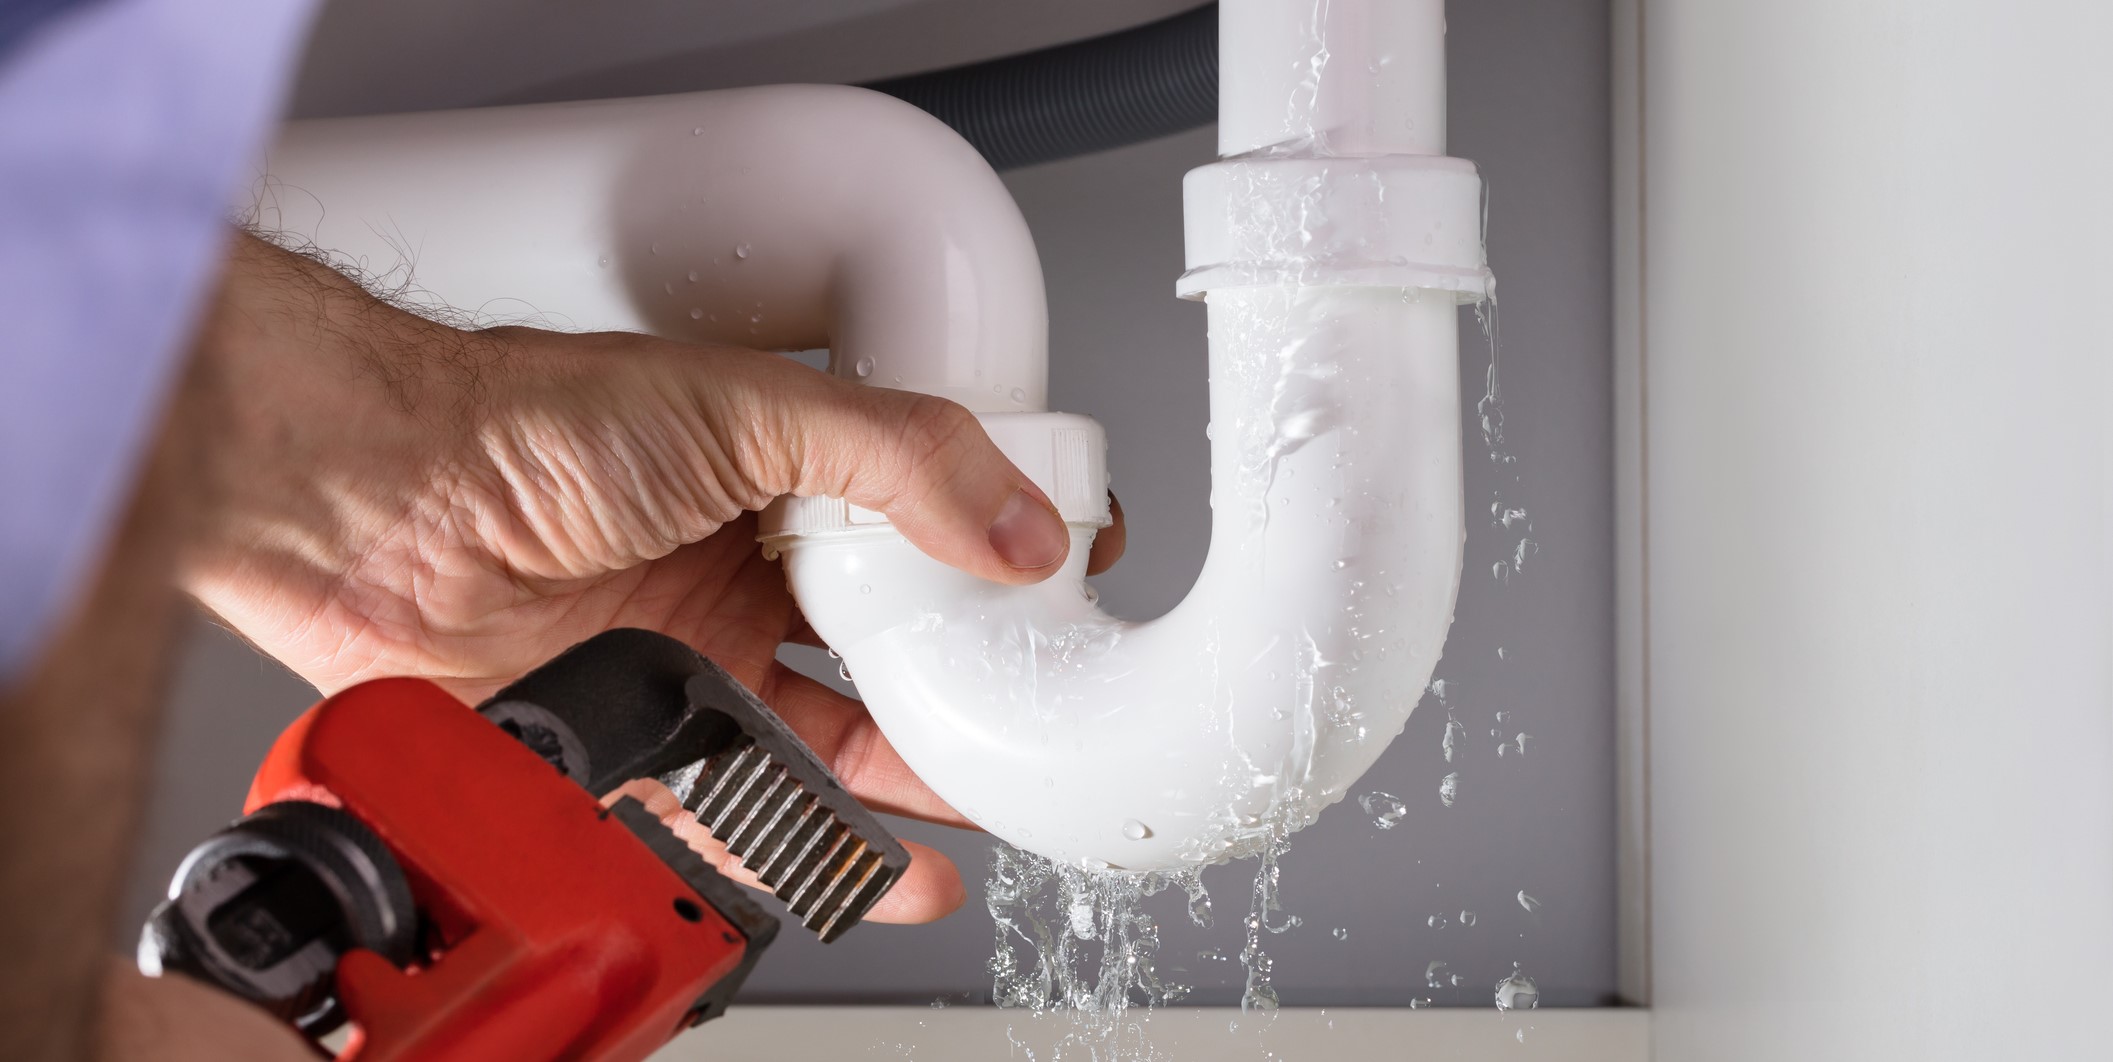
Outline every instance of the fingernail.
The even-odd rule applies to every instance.
[[[1045,505],[1025,491],[1016,491],[1008,500],[988,529],[988,538],[993,548],[1006,563],[1017,569],[1032,570],[1049,566],[1064,556],[1068,537],[1062,521]]]

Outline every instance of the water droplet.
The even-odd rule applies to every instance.
[[[734,252],[737,259],[746,259],[750,256],[751,250],[751,245],[746,242],[741,242],[736,245]]]
[[[1459,912],[1458,919],[1459,924],[1463,927],[1471,927],[1475,925],[1477,920],[1476,914],[1472,911],[1463,909]]]
[[[689,312],[689,317],[693,320],[700,320],[704,315],[704,311],[700,308],[693,307]]]
[[[1198,959],[1207,962],[1225,962],[1229,961],[1227,956],[1217,949],[1204,949],[1196,953]]]
[[[859,358],[854,366],[855,375],[862,378],[870,376],[875,370],[875,360],[869,356]]]
[[[1090,901],[1082,899],[1071,904],[1068,912],[1069,924],[1072,935],[1081,940],[1092,940],[1095,936],[1094,913]]]
[[[1502,647],[1498,647],[1496,651],[1496,655],[1499,660],[1505,660],[1508,656],[1507,650]]]
[[[1142,822],[1135,819],[1129,819],[1122,824],[1122,833],[1125,838],[1133,841],[1142,840],[1151,836],[1153,832]]]
[[[1443,961],[1432,961],[1427,966],[1425,975],[1427,987],[1433,989],[1441,989],[1447,986],[1442,972],[1447,964]]]
[[[1438,914],[1432,914],[1427,919],[1427,926],[1433,929],[1443,929],[1447,927],[1448,922],[1444,915]]]
[[[1373,816],[1373,826],[1383,830],[1392,829],[1400,823],[1407,813],[1406,804],[1394,795],[1381,791],[1375,791],[1359,797],[1359,804],[1367,814]]]
[[[870,584],[862,584],[860,588],[861,594],[872,594],[872,588]]]
[[[1513,973],[1495,985],[1495,1005],[1499,1011],[1530,1010],[1538,1006],[1538,992],[1534,981],[1520,972],[1519,964],[1514,963]]]
[[[672,282],[665,282],[663,286],[664,293],[672,295],[674,291],[674,286]]]
[[[693,128],[692,132],[693,136],[701,136],[704,132],[703,128],[701,126]]]
[[[846,682],[855,682],[848,667],[847,661],[839,664],[838,673],[840,679]]]
[[[1025,403],[1027,400],[1027,392],[1022,388],[1016,388],[1011,391],[1009,396],[1014,403]]]
[[[1348,928],[1340,927],[1332,929],[1331,934],[1336,941],[1346,941],[1349,934]]]
[[[1440,788],[1440,796],[1445,807],[1454,807],[1458,795],[1459,779],[1459,772],[1447,773],[1441,781]]]
[[[1517,901],[1524,910],[1531,914],[1537,913],[1542,907],[1542,902],[1528,894],[1523,889],[1517,893]]]
[[[1465,984],[1466,980],[1464,974],[1454,973],[1449,976],[1448,982],[1451,987],[1457,988]]]
[[[697,282],[700,278],[700,273],[696,270],[690,270],[687,274],[687,280],[692,283]]]
[[[1044,776],[1043,783],[1046,788],[1054,788],[1056,783],[1053,776]]]
[[[1331,563],[1331,570],[1338,571],[1344,570],[1347,566],[1347,560],[1343,559],[1337,559]]]
[[[1497,561],[1492,566],[1492,576],[1499,584],[1508,583],[1511,572],[1510,566],[1505,561]]]
[[[1409,1006],[1413,1009],[1423,1009],[1432,1006],[1432,1000],[1424,997],[1418,997],[1410,999]]]
[[[599,256],[598,265],[602,268],[607,268],[610,264],[610,259],[607,255]]]
[[[1465,727],[1456,719],[1448,718],[1441,743],[1444,760],[1449,763],[1454,762],[1464,747],[1465,739]]]
[[[656,242],[650,245],[649,250],[650,254],[657,256],[660,252],[660,245]]]

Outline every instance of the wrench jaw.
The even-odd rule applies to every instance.
[[[636,777],[658,777],[711,835],[762,881],[802,925],[829,943],[857,924],[908,868],[908,853],[773,711],[723,669],[677,640],[642,630],[613,630],[581,643],[495,695],[478,709],[597,795]]]
[[[841,815],[847,794],[810,787],[813,776],[773,754],[766,742],[746,733],[731,746],[703,761],[663,779],[702,825],[764,883],[805,927],[830,943],[858,922],[907,868],[907,853],[854,803],[860,821]]]

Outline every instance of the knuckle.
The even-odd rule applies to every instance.
[[[897,430],[899,457],[913,479],[924,479],[935,474],[944,475],[973,453],[982,436],[981,423],[965,408],[954,402],[928,395],[917,395],[908,403]]]

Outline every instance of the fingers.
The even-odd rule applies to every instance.
[[[1126,529],[1123,512],[1118,498],[1110,491],[1109,502],[1111,525],[1097,532],[1091,547],[1087,569],[1087,575],[1096,575],[1108,570],[1123,555],[1126,545]]]
[[[782,664],[776,664],[758,694],[809,746],[817,756],[862,803],[876,810],[969,829],[976,828],[931,790],[904,763],[860,703]]]
[[[957,404],[928,395],[851,384],[766,354],[769,364],[751,363],[729,401],[745,408],[724,408],[717,413],[750,433],[747,447],[735,447],[735,460],[749,459],[758,483],[775,492],[841,497],[856,505],[884,513],[898,530],[932,557],[983,578],[1014,584],[1039,581],[1056,571],[1068,554],[1069,532],[1048,498],[994,446],[973,414]]]
[[[957,868],[943,854],[920,844],[903,842],[912,859],[904,874],[863,918],[869,921],[888,923],[921,923],[933,921],[959,908],[965,900],[965,890]],[[626,795],[638,801],[719,873],[743,885],[766,891],[761,882],[680,805],[673,792],[656,780],[638,779],[623,785],[603,798],[605,806]]]

